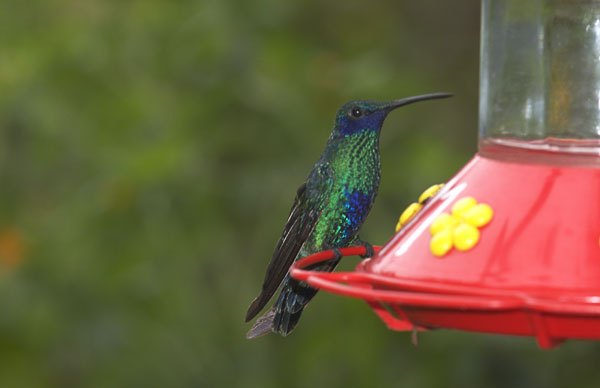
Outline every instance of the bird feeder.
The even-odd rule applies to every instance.
[[[329,273],[305,270],[307,266],[332,257],[333,253],[325,252],[302,259],[292,267],[292,276],[318,288],[365,300],[389,328],[396,330],[443,328],[480,332],[536,337],[540,348],[550,348],[568,339],[600,339],[600,3],[593,1],[540,0],[523,2],[519,0],[483,0],[482,12],[479,125],[479,152],[453,178],[434,194],[411,210],[392,239],[372,257],[361,261],[353,272]],[[364,248],[346,248],[342,254],[363,254]]]

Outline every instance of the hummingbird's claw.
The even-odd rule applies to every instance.
[[[338,261],[343,257],[342,253],[339,248],[335,248],[331,250],[334,254],[333,260]]]
[[[359,240],[357,242],[359,246],[363,246],[364,247],[366,252],[364,255],[360,255],[361,258],[369,258],[375,255],[375,252],[373,246],[369,243],[365,241]]]

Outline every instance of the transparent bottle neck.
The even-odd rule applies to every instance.
[[[576,156],[572,161],[586,160],[586,164],[600,164],[600,2],[592,0],[483,0],[482,12],[480,83],[480,154],[504,155],[511,152],[562,157],[566,154]]]

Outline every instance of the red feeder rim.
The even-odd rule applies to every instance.
[[[600,197],[600,168],[559,166],[507,162],[476,156],[463,170],[426,204],[422,210],[382,248],[377,247],[375,256],[359,263],[355,272],[332,273],[306,270],[307,266],[333,258],[333,251],[325,251],[300,259],[291,268],[291,276],[315,287],[339,294],[364,299],[390,328],[396,330],[410,330],[415,325],[426,328],[445,328],[536,337],[541,348],[549,348],[569,338],[600,339],[600,204],[595,199]],[[431,224],[445,211],[449,211],[462,196],[470,196],[489,204],[494,211],[493,221],[481,228],[480,239],[470,250],[452,249],[441,257],[436,257],[431,250]],[[341,248],[342,255],[365,255],[365,247]],[[519,193],[503,189],[519,181]],[[564,201],[575,197],[577,201]]]

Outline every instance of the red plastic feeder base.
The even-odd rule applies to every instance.
[[[577,167],[508,162],[476,156],[424,206],[422,210],[381,249],[377,248],[375,257],[361,261],[354,272],[332,273],[304,270],[307,266],[333,257],[333,252],[327,251],[312,255],[296,262],[291,269],[292,276],[324,290],[365,300],[392,330],[409,330],[416,326],[423,328],[446,328],[480,332],[536,337],[540,348],[550,348],[568,339],[600,339],[600,169],[592,167]],[[451,213],[454,204],[463,197],[473,197],[477,202],[488,204],[493,210],[493,220],[481,227],[474,245],[466,249],[456,243],[442,256],[433,255],[431,224],[444,213]],[[363,247],[341,249],[344,255],[360,255],[366,253]]]

